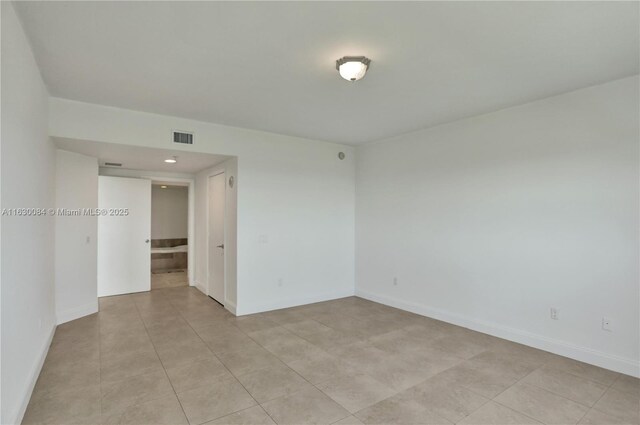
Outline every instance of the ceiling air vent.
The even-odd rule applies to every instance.
[[[189,145],[193,144],[193,133],[174,131],[173,134],[173,142],[176,143],[185,144],[189,144]]]
[[[120,167],[122,166],[122,163],[109,162],[105,162],[104,164],[105,166]]]

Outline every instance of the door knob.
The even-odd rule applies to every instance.
[[[150,241],[151,240],[147,239],[146,238],[145,243],[149,243]]]
[[[218,248],[224,249],[224,244],[220,244],[222,245],[218,245],[217,248]]]

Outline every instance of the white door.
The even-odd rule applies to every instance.
[[[108,213],[98,217],[98,297],[138,292],[150,290],[150,239],[151,217],[151,180],[116,177],[99,176],[98,195],[98,207]],[[123,214],[122,209],[128,210],[128,215]]]
[[[225,272],[224,268],[225,258],[224,252],[225,218],[225,199],[226,181],[225,174],[221,173],[214,176],[209,177],[208,192],[208,290],[208,295],[220,303],[224,304],[225,288]]]

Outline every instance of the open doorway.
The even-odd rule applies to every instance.
[[[151,259],[150,263],[151,283],[151,290],[185,286],[189,286],[189,263],[188,259],[189,245],[189,195],[188,184],[182,183],[156,181],[152,182],[151,195]]]
[[[93,193],[97,199],[96,210],[126,212],[114,215],[100,215],[96,220],[97,231],[96,242],[97,260],[95,266],[97,296],[102,297],[151,291],[151,252],[153,239],[154,253],[171,254],[171,258],[163,255],[153,267],[155,271],[181,274],[164,279],[152,288],[167,287],[167,293],[180,294],[182,290],[191,293],[196,289],[206,295],[214,294],[227,310],[235,314],[237,309],[237,211],[238,159],[231,156],[122,145],[103,142],[54,138],[57,149],[76,153],[98,162],[98,184]],[[151,194],[155,186],[155,191],[186,187],[188,193],[188,232],[186,238],[181,234],[152,234]],[[218,176],[219,201],[210,204],[209,179]],[[65,233],[70,237],[86,239],[85,230],[70,228]],[[209,220],[210,205],[215,209],[223,222]],[[216,229],[218,242],[213,241],[209,248],[209,231]],[[184,250],[186,244],[186,267],[176,253]],[[181,270],[186,270],[188,287],[172,287],[186,283]],[[173,252],[158,252],[159,248],[168,248]],[[210,288],[209,282],[217,282]],[[167,158],[175,160],[166,163]]]

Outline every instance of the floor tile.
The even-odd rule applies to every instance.
[[[344,361],[337,357],[324,352],[315,352],[305,357],[286,364],[307,380],[313,384],[318,384],[331,378],[337,376],[361,373],[362,369],[355,365],[348,362]]]
[[[228,370],[217,358],[213,357],[165,369],[175,391],[180,392],[195,388],[214,384],[218,380],[220,376],[231,375]]]
[[[541,423],[507,407],[501,405],[497,403],[490,401],[468,416],[457,424],[474,425],[534,425]]]
[[[456,365],[437,374],[431,379],[449,383],[451,385],[459,385],[471,390],[478,394],[488,398],[493,398],[517,382],[519,380],[509,370],[507,365],[503,370],[495,366],[479,363],[470,360]]]
[[[381,425],[386,424],[414,425],[418,424],[425,425],[448,425],[453,423],[426,409],[424,406],[416,402],[394,396],[364,409],[354,415],[365,424],[377,424]]]
[[[612,386],[612,388],[622,392],[630,393],[640,398],[640,379],[626,375],[620,375]]]
[[[544,389],[556,394],[590,407],[594,405],[606,391],[608,387],[586,379],[557,370],[542,369],[538,369],[527,376],[521,381]]]
[[[247,391],[254,397],[259,404],[273,399],[312,386],[298,374],[288,367],[283,364],[281,366],[273,367],[269,367],[238,376],[237,378]]]
[[[250,338],[262,346],[275,343],[281,343],[286,342],[290,340],[299,340],[300,338],[286,328],[282,326],[275,326],[246,333]]]
[[[186,343],[171,343],[155,346],[159,357],[162,363],[165,368],[170,368],[200,360],[215,358],[214,355],[205,343],[198,339],[198,340]]]
[[[637,422],[634,423],[623,419],[619,417],[609,415],[594,409],[592,409],[580,420],[579,424],[584,425],[637,425]]]
[[[26,425],[33,424],[83,424],[98,423],[100,419],[100,385],[93,385],[91,386],[75,388],[67,391],[50,391],[33,394],[23,419],[22,424]]]
[[[311,388],[293,394],[280,397],[263,404],[262,406],[275,422],[280,425],[326,424],[331,424],[350,415],[349,412],[342,407],[316,388]]]
[[[173,395],[145,402],[128,407],[122,413],[103,418],[102,425],[140,425],[144,424],[149,425],[187,425],[189,424],[180,404],[174,393]]]
[[[312,344],[326,351],[341,347],[363,340],[363,337],[356,334],[332,329],[332,330],[309,335],[304,338],[305,339]]]
[[[599,401],[595,404],[594,409],[607,414],[635,424],[640,422],[640,401],[637,396],[610,388]]]
[[[354,413],[366,407],[370,406],[395,394],[395,390],[371,377],[363,374],[355,375],[344,375],[336,377],[324,382],[316,387],[322,391],[347,410],[352,413]]]
[[[152,373],[141,375],[115,382],[102,384],[101,389],[102,396],[101,398],[102,414],[106,416],[110,416],[124,411],[130,406],[143,402],[168,396],[174,393],[171,384],[164,371],[160,371]]]
[[[261,406],[255,406],[206,423],[206,425],[275,425],[275,423]]]
[[[250,315],[248,316],[230,317],[228,320],[244,332],[248,333],[267,329],[279,326],[277,322],[271,320],[266,317],[259,315]]]
[[[357,417],[353,416],[349,416],[336,422],[332,425],[364,425],[362,421],[360,421]]]
[[[499,423],[576,423],[605,424],[638,423],[639,380],[515,343],[355,297],[350,297],[237,318],[193,287],[173,287],[149,292],[99,299],[101,312],[58,326],[25,415],[25,423],[82,424],[141,423],[199,423],[343,423]]]
[[[100,384],[100,372],[99,361],[94,361],[96,362],[71,364],[45,364],[42,369],[34,390],[43,392],[50,391],[62,391],[69,390],[81,387]]]
[[[216,419],[247,408],[257,403],[234,377],[226,376],[222,376],[215,384],[204,387],[197,388],[178,393],[178,397],[188,419],[191,424],[199,424]]]
[[[200,333],[201,337],[213,353],[218,354],[223,353],[240,351],[257,348],[259,345],[245,334],[238,330],[237,332],[232,332],[213,335],[204,333]]]
[[[285,341],[278,341],[264,345],[264,347],[279,358],[284,362],[290,362],[308,357],[323,350],[296,336],[295,339],[288,339]]]
[[[437,414],[437,415],[455,423],[461,420],[488,402],[489,400],[461,386],[450,385],[430,380],[427,381],[408,390],[400,394],[399,397],[408,399],[416,402],[422,405],[428,410]]]
[[[305,321],[296,322],[288,324],[282,325],[287,329],[297,335],[301,337],[309,336],[317,333],[331,330],[332,329],[314,320],[303,320]]]
[[[486,347],[477,343],[458,336],[446,336],[433,340],[433,347],[438,349],[452,356],[467,359],[479,354],[487,350]]]
[[[258,346],[257,347],[235,352],[226,352],[217,355],[224,365],[236,376],[242,375],[268,367],[279,367],[282,363],[278,358],[263,348]]]
[[[100,373],[102,382],[116,381],[144,374],[164,370],[155,350],[147,349],[143,349],[145,350],[129,352],[109,358],[101,358],[101,369]]]
[[[511,350],[507,351],[486,351],[471,358],[465,363],[480,370],[487,370],[492,372],[499,373],[510,378],[517,379],[521,379],[544,364],[536,356],[524,355],[521,353]]]
[[[526,384],[516,384],[494,399],[495,401],[546,424],[560,424],[564,425],[577,423],[585,414],[589,409],[582,405],[537,387]]]
[[[611,371],[595,366],[567,358],[557,356],[546,365],[543,367],[551,369],[558,370],[600,383],[608,386],[614,383],[618,376],[616,372]]]

